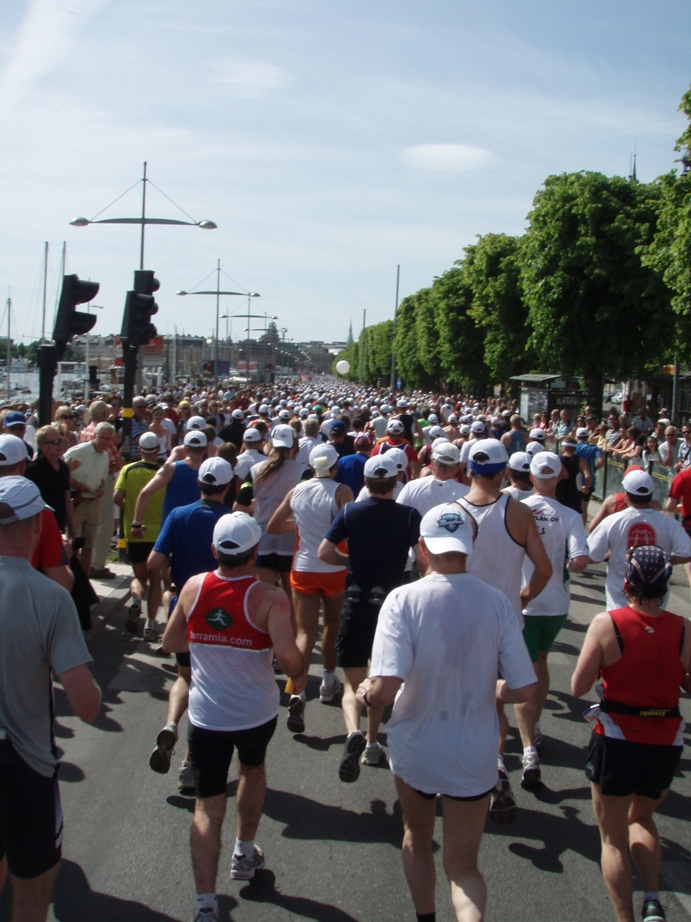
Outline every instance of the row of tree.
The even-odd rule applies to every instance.
[[[359,380],[361,351],[364,346],[364,379],[368,384],[390,376],[393,350],[397,374],[408,388],[485,393],[492,384],[506,383],[512,375],[530,372],[555,372],[584,377],[590,399],[600,404],[603,375],[618,380],[641,376],[677,358],[691,359],[691,88],[680,104],[690,123],[674,149],[682,152],[682,171],[672,171],[651,183],[587,172],[549,176],[535,197],[526,232],[521,238],[494,233],[481,236],[451,268],[425,288],[403,299],[393,320],[370,326],[337,358],[350,360],[349,379]]]

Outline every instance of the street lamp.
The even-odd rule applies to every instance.
[[[216,299],[216,316],[214,350],[214,379],[216,391],[218,388],[219,384],[218,365],[218,351],[220,308],[220,295],[248,297],[248,323],[250,318],[249,307],[251,298],[260,297],[260,294],[256,292],[248,292],[226,291],[220,289],[220,280],[221,264],[220,257],[217,261],[217,286],[215,290],[205,290],[188,292],[183,290],[178,291],[177,295],[181,296],[194,295],[215,295]],[[227,318],[231,315],[223,315]]]
[[[212,221],[208,220],[196,221],[191,220],[187,221],[172,219],[146,217],[146,184],[151,181],[147,179],[147,162],[143,163],[143,176],[141,181],[143,185],[142,196],[142,212],[140,217],[102,219],[96,220],[97,215],[92,219],[77,217],[68,222],[74,227],[84,227],[91,224],[141,224],[140,255],[140,270],[144,270],[144,257],[145,225],[172,225],[195,226],[205,229],[216,229],[217,225]]]

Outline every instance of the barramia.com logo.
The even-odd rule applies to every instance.
[[[206,613],[205,619],[207,624],[211,627],[221,631],[231,626],[233,622],[232,616],[222,609],[220,608],[216,608]]]

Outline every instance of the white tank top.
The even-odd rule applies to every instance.
[[[266,526],[270,518],[291,489],[297,485],[305,469],[304,465],[293,459],[286,459],[278,470],[271,473],[268,477],[257,482],[257,474],[268,463],[267,459],[254,466],[250,470],[253,486],[253,496],[255,501],[254,518],[261,527],[262,535],[259,544],[259,554],[264,555],[273,553],[283,556],[292,556],[295,542],[295,532],[289,532],[277,535],[267,535]]]
[[[298,484],[294,490],[291,502],[291,507],[296,523],[297,545],[292,567],[294,570],[327,573],[335,572],[346,569],[340,566],[329,564],[318,559],[317,550],[339,510],[335,497],[339,484],[328,478],[315,478]]]
[[[468,501],[466,497],[460,497],[454,501],[466,510],[476,521],[478,529],[472,552],[467,561],[467,571],[484,582],[502,591],[506,596],[516,612],[522,626],[523,623],[520,598],[522,576],[522,565],[525,555],[525,548],[516,542],[509,533],[506,522],[506,512],[510,497],[502,493],[496,501],[487,505],[476,505]]]

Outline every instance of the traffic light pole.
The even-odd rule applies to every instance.
[[[58,353],[56,346],[43,344],[38,347],[39,383],[39,397],[38,414],[39,426],[49,425],[52,420],[52,405],[53,383],[57,371]]]
[[[123,343],[124,379],[122,417],[123,421],[123,436],[121,448],[122,454],[127,462],[132,461],[132,436],[133,402],[138,363],[138,347],[132,347],[127,343]]]

